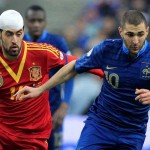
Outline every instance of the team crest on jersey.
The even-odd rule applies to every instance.
[[[29,68],[30,76],[30,81],[38,81],[41,77],[42,79],[41,68],[40,66],[39,66],[34,66]]]
[[[4,77],[0,76],[0,88],[3,84],[3,78]]]
[[[150,63],[142,63],[141,68],[141,78],[146,80],[149,79],[150,79]]]

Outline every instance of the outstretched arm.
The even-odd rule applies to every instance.
[[[62,83],[70,79],[76,75],[78,73],[75,70],[75,63],[76,61],[74,60],[63,67],[49,80],[45,83],[39,87],[35,88],[29,87],[27,86],[20,90],[15,94],[16,98],[16,100],[22,100],[24,99],[36,97],[40,95],[45,91],[49,90],[57,85]],[[24,95],[21,94],[25,93],[24,94]]]
[[[58,85],[65,82],[66,81],[70,79],[76,75],[77,73],[75,70],[75,64],[76,60],[73,61],[69,63],[63,67],[47,82],[41,86],[38,88],[40,88],[42,93],[45,91],[46,91],[56,86],[57,85]]]

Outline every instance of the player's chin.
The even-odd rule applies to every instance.
[[[37,37],[41,36],[42,32],[39,30],[35,30],[37,31],[33,31],[33,35]]]
[[[138,49],[132,49],[131,52],[132,54],[137,55],[140,50]]]
[[[16,51],[11,51],[10,55],[13,56],[18,56],[20,54],[20,50],[19,49]]]

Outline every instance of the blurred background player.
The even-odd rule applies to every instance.
[[[59,49],[63,52],[67,54],[71,54],[67,45],[66,41],[61,37],[55,34],[52,34],[47,31],[46,30],[46,13],[44,9],[41,6],[37,5],[33,5],[28,8],[27,9],[25,15],[26,26],[28,31],[24,36],[24,40],[34,42],[47,43],[52,45]],[[50,107],[52,114],[53,124],[53,128],[51,136],[49,142],[49,149],[51,150],[58,149],[56,150],[61,149],[62,143],[62,135],[63,121],[66,114],[67,113],[68,105],[71,96],[73,85],[73,80],[69,80],[62,86],[57,86],[50,90],[50,95],[49,99],[50,103]],[[51,78],[60,68],[56,68],[51,70],[49,74]],[[61,89],[65,90],[63,95]]]

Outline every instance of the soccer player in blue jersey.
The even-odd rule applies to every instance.
[[[54,46],[63,52],[67,54],[70,54],[70,52],[66,42],[63,38],[57,35],[49,33],[49,32],[45,30],[46,24],[46,13],[44,9],[40,6],[36,5],[33,5],[28,8],[26,12],[25,17],[26,24],[28,31],[25,35],[24,38],[24,40],[32,42],[48,43]],[[67,111],[69,101],[71,96],[73,85],[73,80],[70,80],[64,84],[64,96],[62,99],[61,92],[61,86],[57,86],[51,89],[50,92],[50,98],[49,98],[51,109],[53,120],[53,128],[51,136],[48,144],[49,146],[49,150],[53,150],[57,149],[57,150],[61,148],[62,144],[62,127],[63,121]],[[55,68],[50,71],[50,77],[54,75],[60,68]]]
[[[91,107],[89,111],[87,120],[85,121],[85,125],[83,129],[77,146],[77,150],[141,150],[145,139],[146,128],[148,120],[148,112],[150,108],[150,100],[145,103],[141,102],[140,98],[142,91],[139,91],[140,89],[148,91],[150,88],[150,44],[146,40],[149,31],[149,27],[147,22],[144,16],[140,11],[136,10],[128,10],[123,16],[120,23],[119,32],[122,39],[108,39],[104,41],[96,46],[90,51],[85,55],[78,60],[70,63],[65,66],[61,69],[46,83],[40,87],[36,88],[26,87],[17,93],[17,99],[24,99],[37,96],[43,92],[69,79],[74,76],[78,73],[84,72],[92,68],[100,68],[105,72],[104,82],[101,91],[99,95]],[[26,92],[26,95],[22,96],[20,94]]]

